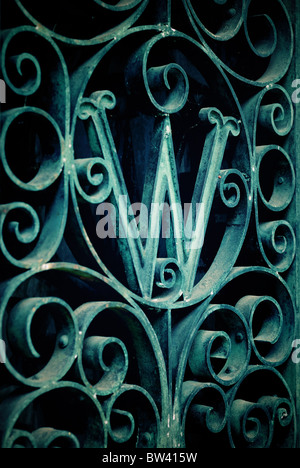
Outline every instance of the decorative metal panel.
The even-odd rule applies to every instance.
[[[88,0],[84,2],[17,0],[1,0],[1,41],[0,238],[1,261],[0,347],[0,434],[2,447],[91,447],[115,449],[152,448],[182,448],[197,450],[207,446],[237,448],[282,448],[298,446],[297,428],[298,317],[296,239],[297,77],[295,55],[296,8],[292,0]]]

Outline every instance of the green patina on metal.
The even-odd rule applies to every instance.
[[[5,101],[1,99],[0,172],[0,338],[2,343],[0,365],[0,442],[2,447],[184,448],[200,450],[207,447],[250,448],[299,447],[299,370],[292,357],[294,339],[300,338],[296,220],[298,216],[297,106],[292,97],[298,69],[294,44],[297,37],[297,8],[292,0],[233,0],[229,1],[163,0],[86,1],[69,7],[65,1],[1,0],[1,81],[6,85]],[[164,204],[174,207],[202,205],[201,217],[191,214],[194,240],[187,236],[180,210],[169,211],[169,237],[162,236],[164,211],[150,209]],[[130,235],[99,236],[99,226],[111,221],[102,208],[111,206],[116,216],[113,226],[117,234],[130,225]],[[150,216],[147,221],[132,210],[133,204],[143,205]]]

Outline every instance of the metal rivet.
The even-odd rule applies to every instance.
[[[244,338],[243,334],[240,332],[236,334],[236,342],[239,343],[243,342]]]
[[[63,335],[59,338],[58,343],[59,347],[62,349],[63,349],[67,347],[69,342],[69,339],[67,335]]]

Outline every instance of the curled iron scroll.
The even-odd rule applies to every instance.
[[[5,416],[5,420],[1,419],[1,439],[2,447],[9,448],[80,448],[91,447],[98,448],[105,447],[107,442],[107,433],[104,413],[102,407],[85,388],[75,383],[58,383],[58,384],[50,390],[46,387],[28,393],[12,395],[1,409],[1,413]],[[28,421],[28,414],[36,414],[31,411],[33,405],[38,409],[43,419],[38,422],[34,416]],[[22,429],[26,424],[27,430]],[[74,404],[77,408],[74,413]],[[91,419],[93,424],[88,424]]]
[[[9,187],[9,196],[2,188],[1,195],[6,202],[1,204],[1,256],[9,269],[29,269],[43,264],[50,260],[57,250],[62,239],[67,215],[67,175],[65,169],[70,149],[67,143],[67,134],[69,122],[69,80],[65,62],[59,49],[55,43],[32,27],[24,26],[6,32],[1,53],[1,69],[8,85],[15,95],[15,108],[1,112],[1,167],[3,187]],[[44,54],[47,54],[51,71],[47,76],[44,66]],[[57,79],[60,83],[61,93],[55,89]],[[53,237],[52,226],[56,226],[56,233]],[[27,105],[22,105],[25,98]]]
[[[256,367],[249,370],[248,374],[240,384],[233,392],[230,402],[230,412],[228,430],[230,439],[233,447],[244,448],[253,448],[257,447],[264,448],[278,447],[283,446],[292,448],[294,444],[296,421],[295,409],[292,397],[289,389],[284,379],[277,371],[262,367]],[[264,395],[260,395],[261,382],[264,381]],[[246,388],[252,388],[252,395],[247,394]],[[275,386],[277,390],[275,397],[273,390]]]
[[[70,8],[65,2],[62,5],[55,1],[55,5],[49,3],[42,8],[37,4],[33,6],[26,0],[15,0],[18,6],[30,21],[55,39],[74,45],[81,45],[86,46],[106,42],[112,39],[134,24],[138,19],[148,4],[148,0],[138,0],[113,2],[98,0],[90,0],[81,6],[74,5]],[[59,22],[55,13],[58,8],[60,12],[60,17]]]
[[[295,258],[296,250],[296,239],[293,224],[293,218],[289,213],[295,192],[296,183],[294,163],[292,157],[283,146],[286,138],[292,130],[294,122],[294,110],[291,98],[285,90],[280,85],[273,85],[268,87],[246,103],[245,108],[246,115],[253,126],[253,144],[256,157],[256,163],[253,169],[255,173],[255,205],[256,227],[260,250],[265,262],[272,268],[281,273],[287,271],[291,266]]]
[[[38,272],[25,273],[18,278],[18,284],[13,280],[2,293],[0,334],[7,344],[7,354],[4,366],[14,382],[16,397],[12,396],[10,404],[5,403],[0,412],[6,411],[11,425],[4,424],[0,431],[4,446],[51,446],[74,447],[95,446],[106,447],[108,438],[112,444],[129,443],[143,447],[156,447],[160,438],[160,418],[166,418],[165,369],[159,343],[151,325],[140,309],[115,301],[101,301],[82,303],[84,296],[88,298],[95,285],[102,283],[105,290],[117,295],[116,286],[91,270],[74,268],[64,263],[57,269],[58,264],[49,265]],[[34,283],[38,283],[41,290],[47,290],[53,273],[57,279],[57,297],[29,297],[18,300],[19,291],[30,287]],[[38,428],[34,421],[27,432],[22,431],[22,413],[27,414],[32,404],[38,407],[41,401],[40,411],[46,419]],[[61,287],[67,276],[79,285],[84,277],[87,289],[81,287],[78,297]],[[70,407],[62,408],[48,417],[47,409],[57,398],[63,403],[67,397]],[[81,403],[87,407],[76,421],[69,414],[74,405],[79,409]],[[22,384],[33,389],[31,393],[20,396],[18,390]],[[118,435],[119,422],[123,424],[127,437]],[[145,411],[150,415],[146,423],[142,417]],[[79,434],[82,427],[86,428],[84,438]],[[144,361],[154,369],[149,373]],[[110,426],[104,425],[104,418],[108,418]],[[99,426],[99,435],[91,433]],[[92,422],[91,430],[86,427]],[[73,304],[72,309],[66,301]]]
[[[253,0],[214,2],[209,0],[205,1],[205,7],[194,0],[183,0],[186,12],[200,40],[205,43],[228,72],[238,79],[255,86],[263,87],[269,84],[279,81],[286,73],[291,62],[294,48],[293,41],[294,35],[291,20],[284,3],[280,0],[272,2]]]
[[[227,430],[229,444],[233,447],[263,447],[294,446],[296,416],[291,389],[277,369],[286,364],[291,354],[291,346],[295,333],[295,308],[291,294],[287,285],[278,275],[265,268],[250,268],[236,268],[219,292],[214,297],[192,312],[189,317],[181,318],[174,329],[174,341],[180,336],[186,336],[183,347],[178,349],[178,364],[174,414],[182,423],[182,443],[196,445],[198,440],[213,437],[216,443],[224,438]],[[232,305],[223,306],[225,301],[229,301]],[[222,439],[217,438],[222,434]]]

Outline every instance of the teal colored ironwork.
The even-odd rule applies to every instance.
[[[299,335],[297,234],[298,156],[296,102],[292,100],[297,71],[297,14],[291,0],[206,0],[136,0],[76,2],[71,10],[65,1],[2,0],[1,9],[0,262],[0,443],[3,448],[158,448],[294,448],[299,446],[299,371],[292,354]]]

